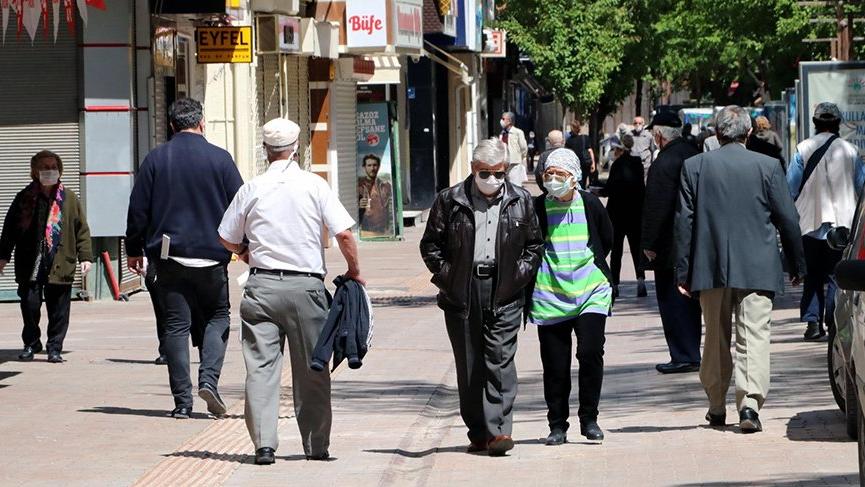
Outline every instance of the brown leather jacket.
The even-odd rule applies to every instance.
[[[473,269],[475,230],[473,209],[470,190],[474,180],[471,176],[463,182],[439,193],[431,209],[425,232],[420,244],[420,251],[425,264],[433,274],[431,282],[439,288],[438,305],[443,310],[468,316],[471,276]],[[527,191],[507,182],[506,194],[502,201],[496,244],[497,284],[493,304],[496,312],[523,306],[525,287],[532,283],[541,261],[544,244],[531,196]]]

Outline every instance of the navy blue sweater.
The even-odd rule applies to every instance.
[[[172,257],[202,258],[227,263],[232,255],[219,243],[218,228],[225,211],[243,182],[229,152],[207,142],[202,135],[180,131],[168,142],[157,147],[148,154],[138,172],[130,199],[127,222],[126,241],[127,255],[131,257],[147,256],[153,260],[160,255],[163,233],[171,237],[170,253]]]

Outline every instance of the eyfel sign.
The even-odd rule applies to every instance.
[[[350,48],[383,47],[387,46],[387,34],[388,30],[386,5],[385,0],[346,0],[346,24],[347,46]]]
[[[200,27],[196,29],[196,43],[198,63],[252,63],[252,32],[249,26],[241,27]]]

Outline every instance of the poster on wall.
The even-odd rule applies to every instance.
[[[388,103],[357,103],[357,154],[358,162],[357,185],[360,237],[364,239],[395,239],[397,235],[395,220],[395,210],[392,155]]]
[[[865,62],[804,62],[800,64],[802,100],[798,107],[802,114],[802,125],[797,129],[802,133],[801,138],[806,139],[816,134],[812,118],[813,109],[821,102],[831,102],[837,104],[842,114],[842,121],[840,129],[840,136],[858,148],[860,157],[865,157]]]

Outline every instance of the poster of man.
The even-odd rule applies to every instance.
[[[359,162],[357,187],[360,229],[361,238],[369,239],[382,238],[395,238],[394,201],[392,178],[390,127],[387,103],[363,103],[358,105],[357,124],[357,151]]]

